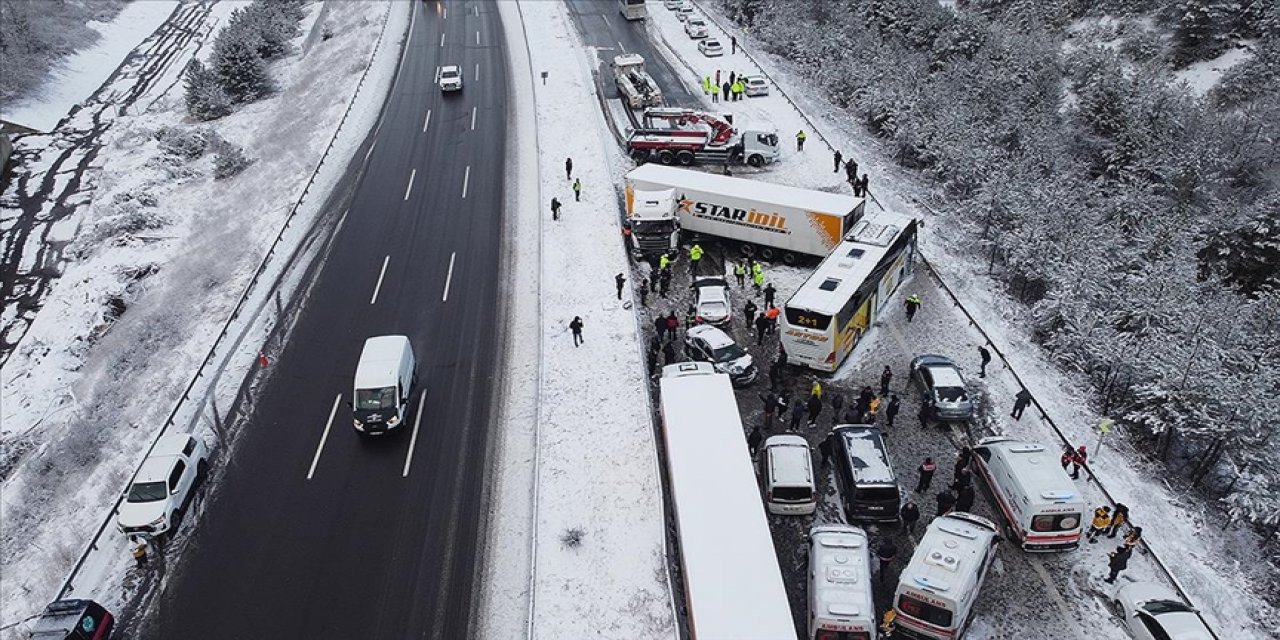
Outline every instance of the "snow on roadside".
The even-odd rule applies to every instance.
[[[932,190],[913,174],[897,166],[883,148],[823,96],[811,90],[791,64],[753,48],[752,55],[766,67],[764,71],[818,123],[819,131],[811,131],[805,153],[820,152],[804,158],[786,154],[772,173],[790,163],[787,176],[826,175],[831,165],[830,149],[817,145],[819,135],[861,163],[860,172],[871,171],[871,190],[885,207],[928,221],[922,235],[922,249],[999,348],[1073,443],[1093,446],[1098,437],[1093,428],[1102,419],[1077,399],[1091,395],[1086,386],[1071,376],[1061,373],[1031,340],[1025,327],[1026,315],[1018,305],[1009,302],[985,274],[986,265],[973,257],[961,239],[946,233],[947,213],[936,214],[916,204],[931,197]],[[1209,516],[1160,482],[1161,469],[1144,462],[1114,434],[1092,466],[1111,492],[1133,508],[1135,521],[1154,524],[1143,531],[1146,540],[1172,571],[1223,639],[1264,637],[1277,626],[1280,615],[1258,595],[1258,587],[1239,569],[1244,559],[1266,557],[1248,536],[1221,536],[1207,520]],[[653,27],[682,59],[673,60],[677,68],[693,66],[700,74],[716,66],[742,68],[750,74],[759,69],[743,55],[729,55],[729,35],[718,27],[731,24],[703,2],[698,6],[716,20],[709,28],[726,46],[725,63],[704,58],[684,35],[681,24],[659,5],[651,8]],[[773,96],[751,99],[778,126],[784,140],[789,139],[782,125],[798,115],[784,98]],[[1051,443],[1057,438],[1047,424],[1029,421],[1009,426],[1011,434]],[[748,35],[734,29],[739,46],[754,46]],[[996,396],[999,403],[1009,402],[1012,394]],[[946,305],[946,300],[934,300],[931,304]]]
[[[178,4],[178,0],[148,0],[133,2],[125,6],[113,20],[107,23],[91,22],[86,25],[100,34],[100,38],[92,47],[75,53],[62,60],[52,73],[53,77],[38,88],[38,95],[20,101],[5,110],[0,119],[43,132],[52,131],[59,121],[67,115],[73,107],[94,93],[112,74],[131,51],[167,19]]]
[[[44,606],[122,487],[238,299],[334,133],[382,32],[385,42],[327,162],[294,221],[281,255],[303,240],[331,188],[375,122],[393,77],[412,3],[335,3],[327,14],[336,35],[305,52],[290,54],[271,67],[281,92],[207,126],[244,148],[255,164],[236,178],[215,182],[209,175],[209,156],[185,165],[164,159],[150,133],[160,128],[187,123],[180,85],[145,114],[117,120],[102,151],[98,189],[76,242],[84,246],[79,261],[71,263],[5,369],[3,423],[21,425],[36,448],[5,481],[0,497],[3,583],[0,618],[19,620]],[[144,194],[156,204],[129,206],[132,213],[142,210],[160,228],[108,233],[122,213],[118,205]],[[108,558],[98,574],[77,583],[75,592],[117,601],[122,589],[98,587],[121,577]],[[128,292],[132,304],[105,333],[100,319],[104,298]],[[238,379],[254,361],[254,345],[245,345],[223,379]],[[126,558],[120,536],[108,532],[104,549],[116,552],[115,560]],[[321,5],[315,5],[305,26],[313,27]]]
[[[548,202],[554,196],[565,204],[560,222],[541,221],[541,386],[539,395],[533,553],[536,566],[532,591],[532,637],[574,639],[597,636],[636,638],[674,638],[677,633],[667,569],[664,522],[656,445],[635,317],[630,308],[630,282],[619,300],[614,287],[614,273],[630,273],[618,219],[619,149],[606,136],[584,47],[561,3],[519,2],[529,43],[533,70],[550,70],[546,84],[535,85],[538,164],[543,202],[521,202],[526,215],[550,216]],[[574,159],[574,176],[583,181],[583,201],[576,202],[563,166],[567,156]],[[585,343],[576,348],[567,326],[576,315],[583,319]]]

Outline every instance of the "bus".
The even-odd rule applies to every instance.
[[[645,4],[645,0],[619,0],[620,4],[620,11],[626,20],[641,20],[647,18],[647,10]]]
[[[883,211],[868,214],[859,220],[795,293],[785,302],[780,319],[780,340],[790,362],[824,372],[833,372],[839,367],[881,312],[889,298],[911,271],[916,250],[917,228],[915,219],[902,215]]]
[[[660,382],[660,409],[671,503],[669,507],[674,516],[690,638],[697,640],[797,640],[797,635],[733,389],[728,376],[717,372],[709,362],[684,362],[664,366]]]

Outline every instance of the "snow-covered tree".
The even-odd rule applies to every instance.
[[[223,117],[231,112],[232,102],[230,97],[222,87],[215,76],[199,59],[194,59],[188,64],[184,76],[186,105],[189,113],[198,120],[207,121]]]
[[[250,21],[252,14],[244,8],[234,11],[228,25],[216,38],[210,60],[213,72],[221,86],[235,102],[247,102],[255,100],[270,92],[274,88],[266,64],[260,54],[262,40],[260,34]]]

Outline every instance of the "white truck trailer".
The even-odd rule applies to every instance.
[[[642,109],[646,107],[657,107],[663,105],[663,95],[661,89],[645,69],[645,59],[639,54],[623,54],[615,57],[612,64],[616,86],[624,101],[633,109]]]
[[[737,640],[793,640],[797,637],[767,518],[730,379],[705,362],[684,362],[665,366],[660,379],[660,406],[672,511],[675,519],[690,638]]]
[[[676,243],[671,234],[688,233],[717,237],[734,244],[743,256],[758,256],[766,260],[780,259],[787,264],[793,264],[805,256],[825,257],[850,232],[865,211],[865,200],[860,198],[646,163],[630,171],[625,178],[627,216],[631,223],[631,246],[637,254],[650,255]],[[674,194],[665,217],[657,210],[659,199],[646,196],[668,191]]]

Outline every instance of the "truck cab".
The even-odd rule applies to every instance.
[[[356,370],[353,388],[353,425],[356,431],[368,435],[380,435],[400,428],[407,419],[409,399],[417,382],[415,357],[409,339],[402,335],[374,336],[366,340]]]
[[[625,191],[627,219],[631,233],[630,238],[633,255],[637,259],[660,256],[664,253],[675,252],[678,246],[679,228],[676,211],[676,199],[674,189],[657,190],[646,190],[636,189],[628,184]]]

